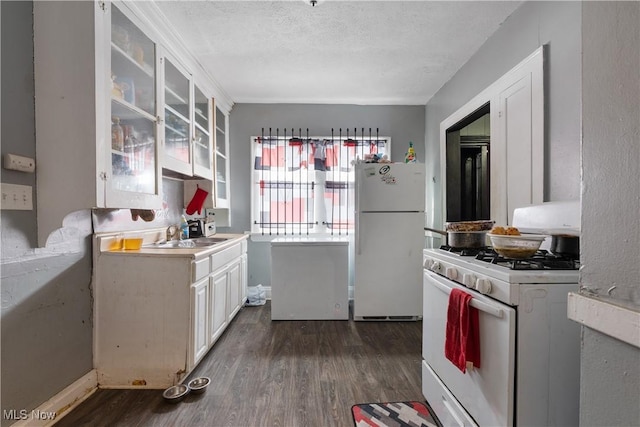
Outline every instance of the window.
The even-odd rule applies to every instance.
[[[376,136],[362,137],[294,137],[265,135],[252,138],[253,177],[252,186],[252,232],[270,235],[349,234],[353,230],[355,201],[354,184],[354,164],[357,159],[363,160],[375,155],[382,157],[390,152],[390,139]]]

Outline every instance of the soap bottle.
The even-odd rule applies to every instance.
[[[181,239],[188,239],[189,237],[189,226],[187,221],[184,215],[182,215],[181,218],[180,226],[181,234],[180,232]]]
[[[405,163],[412,163],[416,162],[416,157],[415,150],[413,146],[413,144],[410,140],[408,150],[405,156]]]

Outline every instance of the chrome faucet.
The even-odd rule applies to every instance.
[[[167,227],[166,234],[166,240],[169,241],[174,240],[178,240],[180,237],[180,228],[176,225],[171,225]]]

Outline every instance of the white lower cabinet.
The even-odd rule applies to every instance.
[[[248,257],[245,252],[241,257],[241,264],[242,262],[241,271],[241,276],[242,274],[241,281],[241,304],[243,305],[247,301],[248,295]]]
[[[210,303],[213,308],[211,311],[209,318],[210,329],[211,331],[209,341],[213,342],[221,335],[227,325],[226,304],[228,284],[228,271],[224,268],[213,274],[209,279],[209,283],[211,298]]]
[[[207,316],[210,310],[209,296],[211,292],[209,288],[209,280],[205,279],[193,285],[192,286],[192,295],[191,299],[193,306],[192,310],[193,316],[193,330],[192,337],[193,341],[191,363],[192,367],[206,354],[209,347],[209,343],[207,326]]]
[[[201,361],[242,307],[246,293],[246,237],[242,237],[218,251],[209,254],[201,252],[183,253],[179,251],[113,252],[98,250],[94,288],[94,366],[98,374],[98,383],[100,388],[164,388],[182,381]],[[101,247],[98,240],[96,247]]]
[[[228,300],[229,304],[229,309],[227,314],[229,322],[234,317],[241,307],[241,303],[240,299],[241,291],[240,287],[242,283],[240,270],[241,268],[241,260],[239,259],[229,266],[228,275],[228,282],[229,296]]]

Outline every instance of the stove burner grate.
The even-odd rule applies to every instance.
[[[462,256],[471,256],[475,257],[479,255],[483,251],[487,249],[486,247],[478,248],[458,248],[452,247],[448,245],[441,245],[440,249],[448,252]]]
[[[577,270],[579,267],[579,261],[568,257],[552,254],[545,250],[538,250],[532,257],[525,259],[512,259],[506,258],[498,254],[492,248],[486,248],[477,253],[475,257],[476,259],[505,267],[514,270]]]

